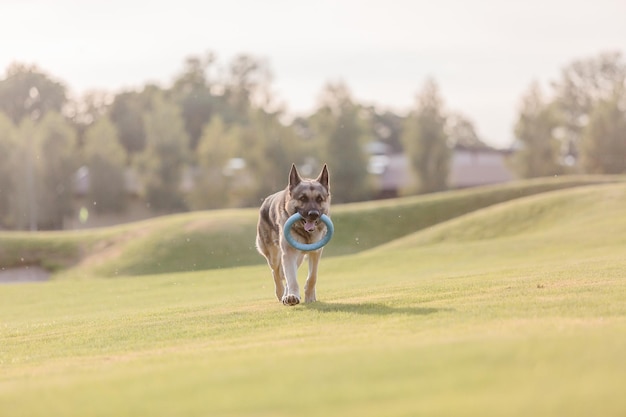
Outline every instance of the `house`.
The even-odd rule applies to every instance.
[[[515,177],[512,171],[509,167],[508,160],[512,153],[510,150],[500,150],[489,147],[473,148],[461,146],[456,146],[453,150],[449,180],[449,186],[452,188],[464,188],[512,181]]]
[[[453,148],[448,184],[450,188],[455,189],[508,182],[516,178],[509,167],[508,160],[513,152],[509,150],[500,150],[485,146],[477,147],[470,147],[458,145]],[[391,198],[399,196],[403,190],[408,189],[416,182],[407,155],[395,153],[387,155],[381,155],[375,154],[370,156],[370,166],[376,168],[369,171],[376,177],[377,198]]]

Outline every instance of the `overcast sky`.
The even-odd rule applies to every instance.
[[[519,100],[531,82],[537,80],[547,87],[549,81],[557,79],[561,68],[576,59],[592,57],[604,51],[620,51],[626,55],[626,0],[529,0],[521,1],[475,0],[318,0],[314,1],[280,0],[169,1],[97,0],[0,0],[0,68],[3,72],[12,61],[35,63],[49,74],[65,83],[74,95],[94,88],[117,92],[124,88],[137,88],[149,81],[168,86],[188,55],[214,51],[223,64],[239,53],[248,53],[267,60],[274,75],[273,91],[285,102],[290,113],[305,114],[313,110],[321,90],[328,81],[344,80],[358,101],[404,113],[413,106],[416,94],[429,75],[437,81],[448,109],[461,112],[474,121],[480,136],[493,146],[510,146]]]

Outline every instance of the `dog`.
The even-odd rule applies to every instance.
[[[292,214],[299,213],[302,217],[302,221],[296,222],[291,229],[292,236],[299,242],[308,244],[316,242],[323,238],[327,232],[326,225],[319,220],[322,214],[329,215],[331,199],[328,168],[325,164],[317,179],[302,178],[292,163],[287,188],[265,198],[260,208],[257,229],[256,248],[266,258],[274,279],[276,297],[285,305],[292,306],[300,303],[301,299],[297,279],[297,271],[305,256],[308,255],[308,275],[305,285],[304,296],[307,303],[316,301],[316,284],[319,264],[323,248],[314,251],[304,252],[296,249],[289,244],[285,238],[283,229],[286,222]]]

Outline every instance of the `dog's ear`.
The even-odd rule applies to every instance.
[[[298,185],[302,180],[302,179],[299,174],[295,165],[293,163],[289,174],[289,183],[288,187],[290,191]]]
[[[330,191],[329,182],[329,174],[328,169],[326,164],[324,164],[324,165],[321,172],[316,180],[320,183],[325,187],[327,191]]]

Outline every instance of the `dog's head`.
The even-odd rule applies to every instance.
[[[298,212],[302,216],[303,220],[303,227],[305,231],[311,233],[317,230],[318,221],[322,214],[329,215],[331,197],[329,183],[329,174],[326,164],[316,179],[303,179],[299,174],[295,166],[296,165],[292,165],[289,177],[289,182],[288,189],[289,197],[287,205],[287,210],[290,216]]]

